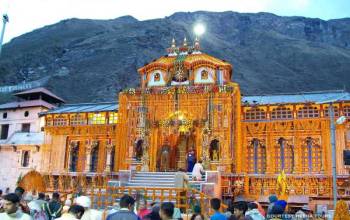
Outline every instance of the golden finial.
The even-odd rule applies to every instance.
[[[186,47],[187,47],[187,38],[185,37],[184,39],[183,46]]]
[[[176,47],[175,40],[173,37],[172,41],[171,48],[175,48]]]

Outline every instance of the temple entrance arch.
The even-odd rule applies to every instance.
[[[156,162],[156,171],[174,171],[180,168],[187,170],[188,168],[187,160],[188,154],[191,150],[191,160],[196,159],[195,157],[197,149],[196,148],[196,133],[194,132],[192,116],[189,113],[181,111],[176,111],[163,120],[159,121],[160,129],[159,133],[163,135],[162,136],[156,147],[157,148],[157,152],[155,160]]]
[[[40,173],[34,170],[33,170],[31,171],[30,171],[22,177],[18,184],[18,186],[19,186],[25,189],[25,191],[30,192],[35,192],[37,193],[46,191],[46,187],[45,184],[44,179]]]
[[[158,147],[157,160],[157,170],[162,172],[171,171],[175,171],[181,168],[187,171],[188,161],[187,155],[192,150],[192,154],[196,155],[195,136],[193,133],[185,134],[180,133],[176,135],[172,134],[165,138],[165,141]]]

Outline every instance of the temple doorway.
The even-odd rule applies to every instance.
[[[165,139],[164,143],[158,148],[157,161],[157,171],[166,172],[172,171],[176,171],[181,168],[187,171],[188,169],[188,158],[193,161],[196,154],[195,138],[193,134],[180,134],[175,137],[172,135]]]

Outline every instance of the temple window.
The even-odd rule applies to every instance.
[[[81,125],[85,125],[86,123],[86,119],[84,114],[74,114],[76,115],[71,115],[70,120],[70,125],[72,126]]]
[[[298,118],[316,118],[320,116],[319,111],[317,107],[309,106],[305,106],[299,109],[297,114]]]
[[[29,151],[22,151],[22,155],[21,164],[22,167],[28,167],[29,165],[29,161],[30,157],[29,155]]]
[[[90,171],[91,172],[97,172],[98,160],[99,146],[98,141],[92,149],[91,154]]]
[[[207,80],[208,78],[208,71],[204,70],[202,70],[201,73],[201,80]]]
[[[156,82],[160,81],[160,77],[161,79],[160,74],[160,72],[159,74],[158,72],[154,74],[154,82]]]
[[[214,161],[218,161],[220,159],[219,157],[220,153],[219,155],[220,149],[219,144],[219,140],[215,139],[211,141],[209,150],[209,154],[210,160]]]
[[[106,122],[106,114],[104,113],[89,113],[88,118],[89,116],[89,124],[105,124]]]
[[[283,138],[279,138],[278,140],[278,144],[275,147],[275,171],[276,173],[280,173],[283,169],[285,172],[286,173],[291,173],[293,172],[294,164],[294,153],[293,146],[289,145],[288,145],[287,141]]]
[[[57,115],[59,116],[55,116],[53,124],[55,126],[64,126],[68,125],[68,121],[66,116],[62,115]]]
[[[245,120],[261,120],[266,119],[266,112],[263,110],[259,108],[252,108],[248,110],[245,113]]]
[[[118,113],[116,112],[109,112],[109,124],[117,124],[118,120]]]
[[[344,106],[343,109],[344,116],[349,117],[350,117],[350,106]]]
[[[78,159],[79,149],[79,143],[77,142],[72,142],[71,145],[70,153],[69,170],[71,172],[76,172],[77,170]]]
[[[265,173],[266,169],[266,147],[261,144],[259,140],[260,139],[254,138],[250,143],[248,147],[248,172],[251,173],[260,174]]]
[[[335,106],[333,106],[333,110],[334,114],[335,117],[339,117],[339,108]],[[325,117],[329,117],[329,107],[327,107],[324,109],[324,113]]]
[[[291,110],[289,109],[291,108],[283,107],[278,107],[274,109],[273,109],[271,113],[271,119],[291,119],[293,118],[293,114]]]
[[[304,146],[302,146],[302,171],[305,173],[318,173],[321,171],[322,163],[321,157],[322,155],[321,149],[319,145],[315,144],[313,139],[311,137],[307,137]]]

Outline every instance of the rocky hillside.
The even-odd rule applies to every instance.
[[[38,83],[47,87],[69,102],[82,102],[115,101],[119,90],[124,88],[138,86],[139,78],[136,69],[166,53],[165,48],[169,47],[173,35],[179,44],[185,36],[193,40],[192,27],[197,20],[205,23],[207,30],[201,40],[202,51],[230,62],[234,67],[233,80],[240,83],[243,95],[278,93],[350,88],[350,18],[327,21],[302,17],[282,17],[267,13],[252,14],[229,12],[216,13],[208,12],[179,13],[160,19],[140,21],[128,16],[110,20],[92,20],[70,19],[39,29],[16,38],[4,46],[0,64],[0,86],[17,85],[23,82]],[[5,100],[10,96],[1,94],[0,99]]]

